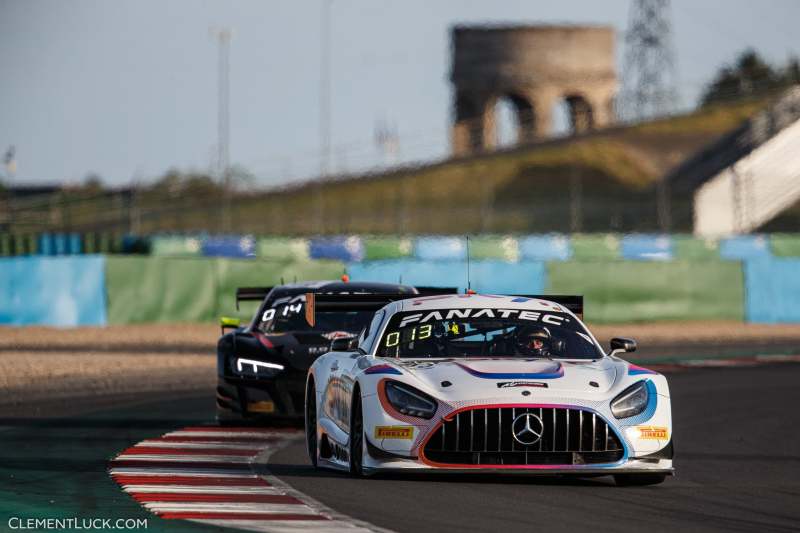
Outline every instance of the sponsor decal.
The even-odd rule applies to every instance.
[[[570,320],[566,317],[555,314],[533,311],[514,309],[498,309],[484,308],[482,309],[470,308],[468,309],[444,309],[432,311],[426,314],[420,313],[409,314],[402,319],[399,328],[403,328],[408,325],[414,323],[423,323],[431,321],[435,321],[450,320],[458,318],[516,318],[528,321],[541,322],[547,324],[559,326]]]
[[[377,439],[396,439],[411,440],[413,437],[413,426],[375,426],[374,437]]]
[[[498,382],[497,385],[498,388],[510,388],[525,387],[544,388],[548,388],[548,384],[543,382],[521,381],[508,381],[506,382]]]
[[[666,427],[656,426],[638,426],[639,436],[640,439],[653,440],[668,440],[668,430]]]
[[[356,334],[350,332],[344,331],[335,331],[327,333],[321,335],[327,339],[332,340],[340,338],[355,338]]]
[[[259,401],[257,402],[252,402],[248,403],[248,411],[251,412],[268,413],[272,413],[275,411],[275,407],[274,402],[270,401]]]
[[[396,363],[404,367],[417,370],[425,370],[433,368],[440,362],[448,362],[451,360],[439,361],[429,361],[407,360],[405,361],[401,360]]]

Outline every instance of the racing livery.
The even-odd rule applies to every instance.
[[[333,341],[332,351],[317,359],[309,370],[306,388],[306,442],[312,464],[362,475],[384,471],[461,472],[512,472],[534,474],[613,475],[618,484],[655,484],[674,472],[670,394],[665,376],[619,359],[618,354],[636,350],[635,340],[615,338],[607,355],[581,319],[582,297],[470,295],[411,296],[391,302],[380,309],[354,345]],[[353,309],[360,307],[357,301],[351,299]],[[339,297],[342,307],[349,297]]]
[[[409,297],[420,293],[416,288],[403,285],[346,281],[344,276],[342,281],[320,281],[289,284],[272,287],[238,288],[237,293],[237,309],[240,301],[257,301],[261,303],[249,324],[240,327],[237,319],[223,319],[223,334],[219,340],[217,350],[217,374],[216,405],[217,419],[221,423],[299,418],[303,416],[304,386],[307,371],[316,358],[330,349],[331,340],[337,339],[352,340],[371,321],[375,306],[357,310],[332,308],[315,313],[316,323],[308,321],[306,301],[309,294],[357,294],[362,295],[381,294],[380,306],[393,298]],[[456,289],[422,288],[423,292],[433,293],[452,291]],[[227,327],[235,330],[225,333]]]

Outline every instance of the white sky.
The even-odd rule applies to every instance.
[[[216,137],[216,45],[208,30],[214,25],[234,28],[231,50],[231,162],[248,168],[263,186],[310,177],[319,169],[320,1],[235,0],[0,0],[0,150],[15,144],[17,155],[16,184],[79,181],[92,171],[113,185],[156,178],[170,168],[206,170],[214,160]],[[628,0],[562,0],[558,2],[512,0],[430,1],[332,0],[332,171],[361,169],[385,162],[373,141],[376,121],[384,120],[397,125],[401,161],[429,159],[447,154],[451,98],[449,80],[449,27],[455,23],[525,22],[610,24],[618,30],[618,57],[622,59],[622,37],[628,18]],[[800,50],[795,24],[800,20],[800,2],[793,0],[674,0],[672,9],[673,37],[684,106],[692,103],[720,65],[731,61],[744,47],[753,46],[770,61],[782,63]]]

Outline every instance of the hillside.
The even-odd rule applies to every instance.
[[[230,226],[235,233],[278,234],[527,232],[570,231],[646,231],[656,229],[655,191],[651,184],[694,153],[732,129],[766,105],[765,99],[719,105],[686,115],[632,126],[611,128],[576,137],[546,141],[502,151],[418,167],[408,167],[376,175],[344,176],[273,191],[240,193],[233,199]],[[105,192],[91,197],[64,190],[11,213],[7,229],[14,233],[52,229],[79,231],[112,231],[136,233],[222,231],[222,197],[218,191],[197,192],[159,189],[121,194]]]

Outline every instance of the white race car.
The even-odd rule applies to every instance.
[[[617,353],[635,351],[635,340],[614,338],[608,355],[578,317],[582,314],[582,297],[541,297],[464,294],[423,297],[402,295],[379,302],[373,297],[338,295],[312,304],[307,319],[313,320],[314,305],[358,309],[381,307],[356,342],[344,339],[333,341],[331,350],[312,365],[307,378],[305,415],[307,448],[313,465],[364,475],[385,471],[416,472],[493,472],[538,474],[613,475],[618,484],[656,484],[674,471],[670,398],[666,377],[619,359]]]

